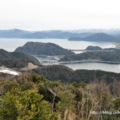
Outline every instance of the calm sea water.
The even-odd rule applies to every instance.
[[[63,64],[66,66],[75,70],[81,69],[94,70],[101,70],[111,72],[120,73],[120,64],[113,64],[99,63],[78,63],[74,64]]]
[[[14,51],[17,47],[22,46],[27,42],[33,41],[34,42],[42,42],[46,43],[49,42],[57,44],[64,48],[71,49],[84,49],[89,46],[99,46],[103,48],[106,48],[115,47],[113,43],[97,42],[98,43],[94,42],[77,41],[69,41],[66,39],[17,39],[13,38],[15,39],[0,39],[0,48],[4,49],[8,51]],[[64,65],[69,67],[75,70],[77,69],[81,69],[96,70],[101,70],[115,72],[120,73],[120,64],[113,64],[97,63],[78,63],[74,64],[64,64]],[[43,64],[47,65],[50,64],[54,64],[54,61],[56,64],[56,60],[59,60],[55,58],[56,59],[48,57],[47,59],[43,59],[42,57],[42,60],[45,60],[45,63]],[[50,62],[49,61],[53,60],[52,63]],[[41,58],[37,58],[40,60],[41,61]],[[59,64],[58,62],[57,64]],[[48,59],[49,58],[51,59]]]
[[[94,42],[78,41],[70,41],[66,39],[18,39],[12,38],[14,39],[0,39],[0,48],[2,48],[9,51],[14,51],[17,47],[22,46],[27,42],[33,41],[34,42],[42,42],[46,43],[49,42],[57,44],[64,48],[71,49],[85,49],[86,47],[91,45],[92,46],[99,46],[103,48],[107,48],[114,47],[114,44],[112,43],[106,42],[108,43],[104,42]]]
[[[73,63],[75,64],[69,63],[71,64],[65,63],[66,64],[61,64],[66,66],[73,69],[74,70],[82,69],[80,70],[84,69],[91,70],[101,70],[111,72],[120,73],[120,64],[114,64],[100,63]],[[59,57],[55,56],[54,57],[52,56],[38,56],[40,57],[36,57],[40,62],[41,63],[44,65],[53,65],[54,64],[58,65],[61,63],[57,62],[59,61]]]

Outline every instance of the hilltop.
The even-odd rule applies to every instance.
[[[17,52],[22,52],[34,55],[61,55],[74,54],[74,53],[57,45],[53,43],[48,43],[34,42],[27,42],[24,46],[20,47],[19,47],[14,51]]]
[[[102,50],[102,48],[98,46],[89,46],[85,49],[88,50]]]

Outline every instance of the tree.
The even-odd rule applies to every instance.
[[[68,120],[69,113],[74,110],[74,103],[73,105],[74,100],[74,96],[71,91],[67,90],[63,91],[59,91],[58,96],[60,97],[60,101],[57,105],[59,110],[60,110],[61,114],[61,118],[65,120]]]
[[[57,118],[55,114],[51,112],[50,108],[50,104],[46,101],[41,99],[44,97],[36,92],[38,91],[32,90],[28,90],[22,91],[16,88],[17,89],[11,89],[11,91],[7,92],[4,96],[0,97],[0,120],[57,120]]]

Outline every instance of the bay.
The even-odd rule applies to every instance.
[[[11,39],[6,39],[0,38],[0,49],[4,49],[11,52],[15,50],[17,47],[22,46],[27,42],[42,42],[46,43],[49,42],[57,44],[60,46],[64,48],[71,49],[84,49],[89,46],[98,46],[104,48],[109,48],[114,47],[116,46],[112,43],[106,42],[108,43],[104,42],[94,42],[78,41],[70,41],[66,39],[19,39],[15,38]],[[113,72],[120,73],[120,64],[114,64],[98,63],[75,63],[73,64],[63,64],[66,66],[71,68],[75,70],[79,69],[96,70],[100,70]],[[47,65],[59,64],[58,60],[59,60],[55,55],[55,59],[53,56],[52,58],[47,56],[47,60],[46,58],[37,58],[42,64]]]
[[[67,63],[61,64],[59,61],[60,57],[58,56],[40,56],[38,57],[37,55],[36,57],[40,62],[42,65],[63,65],[70,68],[74,70],[100,70],[110,72],[120,73],[120,64],[115,64],[101,63],[91,63],[93,62],[87,63],[88,62],[82,63]]]

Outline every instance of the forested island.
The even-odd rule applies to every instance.
[[[27,53],[33,55],[48,55],[52,56],[56,55],[60,55],[75,54],[73,52],[63,48],[58,45],[57,45],[53,43],[48,43],[34,42],[27,42],[24,46],[16,48],[15,52],[20,52]]]
[[[89,51],[102,51],[100,50],[104,51],[108,51],[106,52],[111,51],[120,51],[120,49],[116,46],[113,48],[102,48],[98,46],[89,46],[84,50]]]
[[[120,63],[120,52],[118,51],[95,51],[91,52],[85,52],[80,54],[72,55],[67,55],[60,59],[62,60],[59,61],[67,61],[65,62],[69,61],[67,62],[71,61],[76,62],[74,61],[81,62],[93,62],[91,61],[95,62],[99,62],[114,63]]]

